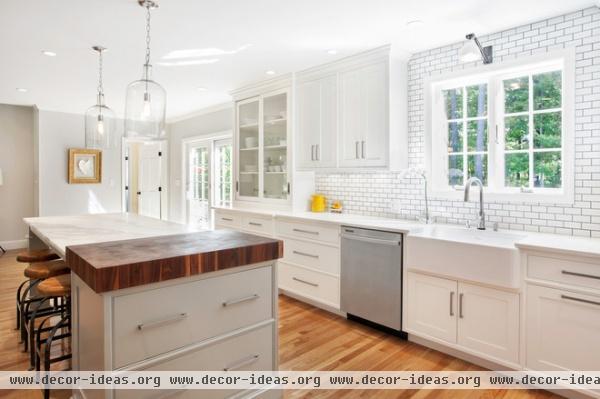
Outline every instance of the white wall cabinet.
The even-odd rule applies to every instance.
[[[405,327],[408,332],[429,339],[434,339],[481,357],[517,364],[519,360],[519,294],[417,273],[407,272],[406,292],[404,307],[406,313]]]

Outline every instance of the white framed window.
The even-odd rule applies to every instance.
[[[574,187],[573,119],[574,107],[574,54],[568,50],[549,55],[530,57],[525,60],[482,67],[431,79],[426,84],[427,169],[431,176],[433,195],[459,197],[468,178],[475,176],[481,180],[493,199],[506,199],[530,202],[572,202]]]

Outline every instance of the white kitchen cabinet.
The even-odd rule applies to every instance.
[[[435,339],[457,349],[466,351],[472,354],[495,361],[502,361],[517,364],[519,360],[519,295],[515,293],[412,272],[407,272],[406,292],[404,307],[406,313],[405,327],[408,332],[429,339]]]
[[[297,107],[296,119],[297,123],[297,167],[302,168],[330,168],[336,166],[337,154],[336,144],[337,132],[337,76],[334,74],[297,83],[296,99]]]

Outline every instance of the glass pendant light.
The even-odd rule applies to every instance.
[[[146,56],[141,80],[133,81],[127,88],[126,97],[125,120],[125,133],[126,137],[139,140],[159,140],[165,138],[166,90],[160,85],[152,80],[151,74],[150,53],[150,25],[151,9],[159,7],[153,0],[137,0],[141,7],[145,7],[147,12],[146,23]]]
[[[97,91],[97,104],[89,108],[85,114],[85,142],[87,148],[100,149],[107,149],[113,147],[115,143],[114,132],[115,132],[116,118],[114,112],[104,104],[103,79],[102,81],[103,65],[103,52],[107,49],[98,45],[91,48],[99,54],[99,79]]]

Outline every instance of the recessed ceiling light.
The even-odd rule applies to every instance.
[[[335,55],[339,52],[335,49],[329,49],[331,50],[327,50],[327,54],[334,55]]]
[[[267,70],[266,73],[268,75],[274,75],[275,73],[275,71],[273,70]]]
[[[197,87],[197,89],[198,91],[203,92],[207,91],[209,90],[205,87]]]
[[[414,28],[422,26],[425,24],[424,21],[417,19],[413,19],[415,20],[410,20],[406,22],[406,26],[409,28]]]
[[[49,57],[54,57],[58,54],[55,52],[47,50],[43,50],[45,51],[42,51],[42,54]]]
[[[24,93],[28,92],[28,89],[26,88],[16,88],[17,91],[23,93]]]

